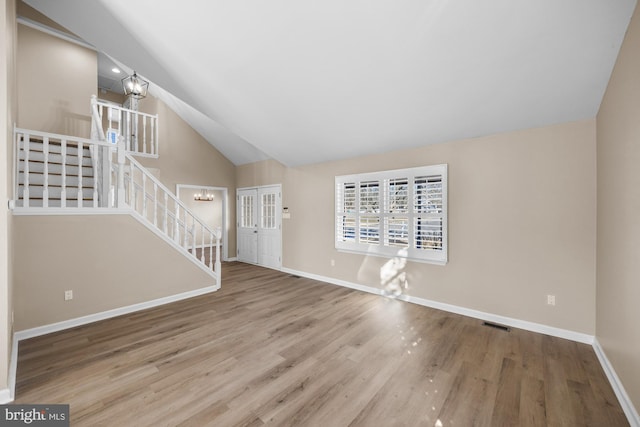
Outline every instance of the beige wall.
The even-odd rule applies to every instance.
[[[237,188],[252,187],[266,185],[284,184],[287,168],[279,162],[272,159],[245,165],[237,166],[236,172]]]
[[[17,123],[19,127],[36,130],[82,137],[90,137],[90,103],[91,95],[97,92],[97,52],[57,38],[23,25],[18,25],[17,71],[18,95],[19,101]]]
[[[406,267],[410,295],[588,334],[595,333],[595,120],[590,120],[442,144],[355,159],[282,170],[280,166],[272,164],[272,173],[265,171],[265,162],[238,167],[238,186],[263,185],[265,180],[283,175],[283,206],[288,206],[292,218],[283,221],[283,265],[287,268],[381,288],[380,270],[387,259],[337,252],[334,248],[334,176],[339,175],[447,163],[449,168],[449,263],[445,266],[409,262]],[[556,307],[546,305],[546,294],[556,295]]]
[[[11,320],[13,308],[13,273],[11,245],[13,240],[12,231],[12,217],[6,207],[7,200],[11,199],[12,191],[12,124],[15,119],[16,112],[15,101],[15,50],[16,37],[15,18],[15,0],[0,0],[0,55],[2,59],[0,69],[0,142],[0,204],[0,264],[0,392],[8,387],[8,371],[12,342],[13,329]]]
[[[14,219],[15,327],[18,331],[155,299],[214,285],[215,280],[129,215],[90,215],[86,216],[21,216]],[[64,290],[73,290],[74,300],[64,301]]]
[[[159,159],[139,158],[140,163],[149,168],[159,169],[159,178],[164,185],[175,193],[177,184],[219,187],[227,187],[229,196],[229,204],[230,226],[227,231],[229,244],[229,256],[233,257],[236,250],[235,208],[235,195],[236,183],[235,166],[193,129],[165,104],[156,98],[150,96],[140,102],[139,110],[159,115]]]
[[[636,8],[597,117],[597,188],[598,194],[597,217],[597,337],[636,408],[640,411],[640,311],[638,307],[640,300],[640,51],[640,10]]]
[[[123,104],[125,100],[125,96],[124,95],[101,89],[98,94],[97,97],[102,100],[113,102],[117,104],[122,105]]]

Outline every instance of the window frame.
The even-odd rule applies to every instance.
[[[389,258],[399,257],[414,261],[442,265],[448,263],[448,198],[447,194],[448,180],[448,164],[440,164],[421,167],[336,176],[334,192],[334,244],[337,251],[378,256]],[[423,240],[417,240],[416,234],[420,234],[422,226],[417,224],[436,224],[436,236],[437,249],[419,248],[423,244]],[[434,193],[435,199],[430,199],[424,192],[430,182],[438,182],[438,177],[441,184],[441,207],[431,201],[438,200],[439,193]],[[406,197],[401,193],[404,179],[406,183]],[[416,197],[416,185],[420,185],[421,192]],[[370,196],[377,191],[377,203]],[[344,201],[348,195],[348,201]]]

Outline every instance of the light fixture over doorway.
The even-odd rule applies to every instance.
[[[194,200],[197,201],[213,201],[215,197],[214,194],[204,189],[203,188],[200,192],[196,192],[194,195]]]

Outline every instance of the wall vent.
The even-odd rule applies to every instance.
[[[508,332],[510,332],[510,328],[506,326],[490,322],[486,322],[486,321],[481,324],[484,326],[490,327]]]

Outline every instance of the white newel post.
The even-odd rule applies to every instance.
[[[77,208],[83,208],[83,158],[84,150],[82,142],[78,142],[77,147],[78,169],[78,180],[77,203]]]
[[[23,150],[24,156],[23,179],[23,207],[29,207],[29,200],[30,196],[29,187],[30,176],[29,165],[30,141],[30,134],[23,134]]]
[[[44,171],[43,176],[44,179],[43,188],[43,207],[48,207],[49,205],[49,163],[48,165],[49,159],[49,137],[45,137],[43,140]]]
[[[123,136],[119,136],[118,140],[117,151],[118,174],[117,175],[117,208],[124,208],[126,204],[125,195],[125,181],[124,177],[125,159],[126,148],[125,141]]]
[[[67,178],[66,176],[67,148],[67,143],[66,139],[61,139],[61,163],[62,161],[61,168],[61,207],[64,208],[66,207],[67,196],[67,192],[66,188],[67,184],[66,182]]]

